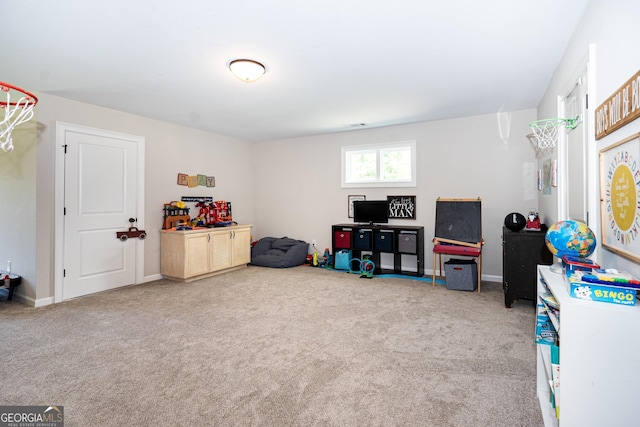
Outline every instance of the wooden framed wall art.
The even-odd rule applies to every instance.
[[[410,196],[386,196],[389,203],[389,218],[406,219],[416,219],[416,195]]]
[[[640,117],[640,71],[638,71],[603,103],[595,111],[595,121],[596,141]]]
[[[362,201],[366,200],[366,196],[362,195],[349,195],[348,198],[348,217],[353,219],[354,215],[354,209],[353,202],[356,201]]]
[[[632,260],[640,262],[640,149],[640,132],[600,150],[600,189],[602,246],[615,253]]]

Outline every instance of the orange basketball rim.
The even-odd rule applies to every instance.
[[[0,99],[0,107],[4,109],[4,116],[0,116],[0,147],[3,151],[8,152],[13,150],[12,132],[15,127],[29,120],[33,117],[33,110],[39,99],[31,93],[25,90],[7,83],[0,82],[0,97],[4,92],[4,99]],[[17,100],[12,101],[12,94],[17,94]]]

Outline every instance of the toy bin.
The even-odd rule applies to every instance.
[[[393,231],[378,231],[374,233],[374,250],[378,251],[387,252],[393,252]]]
[[[334,258],[334,269],[339,270],[350,270],[350,261],[352,258],[352,254],[351,250],[341,249],[336,252]]]
[[[372,234],[372,230],[358,230],[358,232],[354,234],[353,247],[354,249],[365,250],[371,250]]]
[[[417,232],[402,232],[402,230],[398,236],[398,251],[403,253],[416,254],[417,252]]]
[[[477,289],[477,263],[473,260],[451,259],[444,264],[446,287],[451,290],[456,290],[473,291]]]
[[[351,231],[343,230],[338,230],[340,231],[335,231],[334,239],[336,248],[351,248]]]

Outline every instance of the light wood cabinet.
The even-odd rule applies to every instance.
[[[161,235],[161,274],[168,278],[185,281],[197,279],[225,272],[246,266],[250,261],[251,225],[238,225],[231,227],[177,231],[170,231],[162,230]]]
[[[203,254],[209,254],[209,233],[198,233],[200,234],[184,235],[184,277],[190,277],[205,274],[210,272],[210,266],[207,255],[203,256]]]
[[[211,238],[211,244],[212,248],[210,261],[211,271],[217,271],[240,265],[247,265],[250,261],[250,228],[234,228],[230,230],[226,233],[212,233]]]

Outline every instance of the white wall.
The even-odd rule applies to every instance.
[[[36,122],[32,120],[13,130],[14,151],[6,153],[0,150],[0,269],[5,270],[10,260],[12,272],[18,274],[22,277],[22,283],[17,292],[29,292],[31,296],[35,296],[36,270],[36,231],[35,227],[36,219],[40,214],[37,210],[35,197],[36,181]]]
[[[640,3],[629,0],[591,0],[537,110],[527,110],[513,113],[509,144],[504,147],[498,136],[496,116],[491,115],[376,129],[353,131],[330,135],[252,144],[45,94],[38,94],[41,101],[36,108],[37,132],[27,124],[15,132],[16,152],[0,156],[0,193],[3,203],[0,226],[0,269],[11,258],[14,271],[23,275],[23,285],[19,292],[32,302],[53,296],[53,212],[55,120],[144,136],[146,140],[146,227],[149,236],[145,244],[145,276],[152,278],[159,274],[159,237],[163,204],[184,195],[201,194],[201,188],[191,190],[176,186],[176,173],[207,173],[217,177],[213,197],[232,201],[236,221],[255,223],[254,237],[287,235],[306,240],[317,239],[321,248],[330,246],[330,224],[347,221],[347,194],[365,194],[368,199],[382,198],[389,194],[415,194],[417,198],[417,220],[400,223],[424,225],[429,240],[433,233],[435,201],[437,197],[483,197],[483,233],[486,240],[484,274],[497,279],[501,274],[500,232],[505,214],[514,211],[525,213],[529,208],[537,206],[547,224],[557,220],[558,190],[549,196],[539,195],[530,176],[524,177],[527,166],[536,161],[525,136],[529,132],[528,123],[538,118],[557,117],[557,97],[564,94],[587,57],[590,43],[595,45],[595,89],[590,92],[591,112],[640,68],[638,43],[634,33],[640,13]],[[418,142],[418,188],[394,189],[340,189],[340,146],[414,139]],[[640,266],[599,247],[596,260],[603,265],[623,269],[640,276]],[[640,119],[597,141],[590,135],[592,153],[640,130]],[[599,195],[597,179],[592,179],[590,195]],[[594,230],[600,237],[599,212],[596,208]],[[589,160],[597,164],[597,154]],[[591,177],[600,172],[591,169]]]
[[[483,253],[483,275],[485,279],[502,280],[502,226],[506,215],[514,211],[526,214],[530,208],[536,208],[538,193],[534,176],[525,175],[525,171],[535,169],[535,155],[526,137],[529,132],[528,124],[535,119],[535,109],[512,112],[511,134],[507,145],[500,139],[496,114],[348,132],[312,137],[274,141],[256,144],[253,153],[255,175],[256,236],[290,237],[308,241],[316,239],[320,250],[331,246],[331,224],[352,222],[347,213],[347,197],[351,194],[364,194],[368,200],[385,199],[387,195],[417,195],[417,220],[392,220],[391,224],[420,225],[425,226],[425,252],[427,256],[424,269],[431,272],[431,252],[435,221],[435,202],[438,197],[481,197],[485,245]],[[400,141],[417,140],[418,186],[413,188],[342,189],[340,185],[341,147],[345,145]]]
[[[146,140],[145,228],[149,237],[145,241],[144,276],[151,280],[160,276],[159,232],[162,222],[162,205],[183,196],[211,196],[232,201],[234,218],[237,222],[254,224],[254,239],[269,235],[280,236],[285,235],[306,240],[317,239],[320,249],[330,246],[330,224],[350,221],[347,215],[347,195],[364,194],[371,200],[392,194],[417,195],[417,218],[394,223],[424,225],[426,230],[426,254],[430,251],[437,197],[481,197],[483,201],[484,271],[485,279],[500,280],[502,272],[501,255],[501,229],[505,215],[514,211],[525,213],[529,208],[538,206],[534,176],[525,175],[525,171],[533,169],[535,158],[526,138],[528,123],[534,119],[535,110],[512,112],[511,136],[506,144],[499,137],[496,115],[489,115],[434,122],[347,132],[323,136],[252,144],[46,94],[38,94],[40,101],[37,108],[37,154],[35,125],[23,128],[21,138],[27,140],[18,150],[21,173],[11,184],[2,186],[3,197],[19,201],[12,215],[3,214],[0,234],[13,244],[1,247],[0,260],[12,258],[14,270],[23,274],[24,284],[18,292],[25,301],[36,305],[51,302],[54,286],[54,198],[55,122],[59,121],[143,136]],[[340,146],[416,139],[418,158],[418,187],[402,189],[340,189]],[[178,172],[190,174],[202,173],[216,177],[216,187],[191,189],[175,184]],[[429,255],[424,266],[429,272],[431,264]],[[3,158],[16,161],[16,156]]]
[[[209,196],[232,201],[235,221],[254,224],[254,238],[269,235],[287,235],[307,240],[317,239],[320,247],[330,246],[330,224],[347,221],[347,194],[365,194],[369,199],[384,198],[388,194],[415,194],[417,198],[417,220],[404,223],[425,225],[428,241],[433,235],[435,198],[440,197],[481,197],[483,201],[483,229],[486,243],[484,273],[497,281],[501,275],[500,229],[505,215],[512,211],[525,212],[536,205],[536,194],[531,177],[523,177],[524,166],[533,162],[533,153],[524,136],[535,112],[531,110],[513,113],[511,138],[506,146],[499,138],[496,117],[491,115],[428,123],[348,132],[319,137],[252,144],[46,94],[39,94],[36,121],[15,133],[16,141],[23,140],[14,153],[3,157],[5,179],[1,188],[3,199],[13,201],[13,209],[3,211],[0,233],[3,242],[11,242],[0,246],[0,268],[4,259],[12,259],[14,271],[23,275],[23,284],[18,293],[30,304],[50,303],[54,290],[54,206],[55,122],[59,121],[143,136],[146,140],[145,228],[149,237],[145,241],[145,278],[159,278],[159,232],[162,222],[162,205],[183,196]],[[384,189],[340,189],[340,146],[401,140],[416,139],[418,144],[418,187],[388,191]],[[178,172],[190,174],[202,173],[216,177],[216,187],[191,189],[175,184]]]
[[[55,122],[59,121],[142,136],[146,138],[145,193],[145,229],[148,236],[144,243],[145,247],[144,274],[148,279],[158,278],[160,271],[160,244],[159,231],[162,227],[163,205],[184,196],[211,196],[216,200],[228,200],[232,202],[234,220],[249,224],[254,217],[253,186],[253,174],[250,163],[252,144],[245,142],[121,112],[41,93],[37,107],[38,135],[37,170],[37,188],[27,180],[24,185],[28,187],[21,195],[32,206],[37,199],[37,217],[28,216],[20,224],[24,231],[32,230],[36,222],[36,235],[32,232],[25,233],[25,240],[19,243],[22,252],[28,249],[30,258],[35,252],[37,260],[36,278],[31,275],[27,285],[19,291],[30,301],[44,301],[53,296],[54,240],[54,190]],[[177,173],[204,174],[216,177],[216,186],[212,188],[201,187],[189,188],[177,185]],[[0,223],[0,233],[7,233],[8,226]],[[33,159],[28,166],[28,170],[35,170]]]
[[[595,109],[640,69],[640,47],[636,33],[640,11],[640,2],[628,0],[607,1],[603,0],[591,0],[570,43],[561,63],[557,69],[541,102],[537,113],[539,118],[557,117],[556,100],[572,82],[578,69],[585,60],[591,44],[595,46],[595,75],[591,76],[596,90],[589,93],[589,119],[593,122]],[[636,120],[596,142],[594,134],[590,132],[588,142],[592,152],[589,172],[592,178],[588,191],[592,199],[590,217],[595,219],[589,223],[599,241],[601,236],[599,193],[599,169],[598,156],[599,150],[640,131],[640,120]],[[640,265],[602,248],[600,241],[593,259],[604,267],[628,271],[636,276],[640,276]],[[540,207],[550,214],[551,222],[558,219],[552,213],[557,210],[557,194],[540,197]]]

